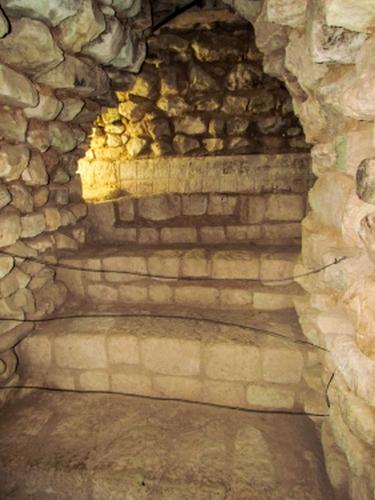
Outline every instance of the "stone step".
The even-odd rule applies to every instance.
[[[96,272],[87,272],[78,270],[58,269],[57,278],[66,284],[72,296],[96,304],[103,303],[120,307],[126,304],[170,304],[218,309],[240,309],[277,310],[294,307],[294,299],[303,295],[302,288],[291,280],[280,281],[293,275],[294,267],[298,253],[295,248],[286,249],[263,247],[248,249],[234,249],[196,248],[156,250],[150,249],[137,250],[104,248],[97,247],[73,256],[60,258],[60,263],[74,267],[99,270]],[[111,271],[128,271],[137,275],[116,273]]]
[[[173,401],[158,401],[142,398],[100,394],[45,393],[28,391],[24,397],[15,399],[2,408],[0,418],[0,498],[15,499],[136,500],[230,500],[261,499],[282,498],[325,500],[333,498],[329,482],[323,468],[319,466],[324,460],[314,425],[306,416],[264,415]]]
[[[116,391],[140,395],[200,401],[243,408],[266,408],[292,410],[302,409],[316,403],[317,393],[306,384],[316,373],[320,351],[316,347],[294,342],[301,339],[294,312],[282,315],[272,313],[255,317],[233,324],[233,317],[223,315],[218,311],[206,319],[186,310],[157,309],[158,317],[150,317],[156,310],[132,310],[127,308],[125,312],[130,317],[83,317],[88,313],[81,309],[75,312],[71,318],[39,324],[31,336],[22,341],[17,349],[22,379],[33,385],[71,389]],[[324,394],[319,401],[319,409],[324,413]],[[237,323],[251,325],[253,329],[240,328]],[[283,338],[275,336],[275,332],[282,334]],[[267,334],[267,328],[272,334]]]
[[[184,243],[215,244],[246,242],[256,242],[276,245],[292,245],[299,242],[301,234],[301,221],[305,214],[305,193],[291,193],[284,192],[258,195],[244,194],[206,194],[163,194],[138,198],[128,196],[102,202],[90,203],[88,219],[90,226],[89,236],[95,241],[102,241],[108,244],[122,242],[130,242],[134,244],[163,245]]]

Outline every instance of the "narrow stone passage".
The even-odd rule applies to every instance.
[[[324,467],[323,455],[314,425],[308,418],[299,416],[258,414],[181,402],[165,401],[115,395],[33,392],[25,391],[24,396],[13,400],[4,407],[0,419],[0,498],[45,500],[43,499],[108,500],[223,500],[329,500],[333,498]]]

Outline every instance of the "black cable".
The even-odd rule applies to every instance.
[[[152,396],[140,395],[117,391],[93,390],[67,389],[38,386],[28,385],[13,385],[15,386],[0,387],[0,390],[36,390],[52,392],[87,394],[96,394],[121,396],[159,401],[167,401],[212,407],[222,409],[236,410],[236,411],[248,413],[269,414],[283,415],[304,416],[319,417],[324,418],[329,416],[329,414],[313,413],[314,412],[309,413],[301,411],[279,410],[265,410],[239,407],[227,405],[221,405],[214,403],[187,400],[180,398],[171,398],[159,396]]]
[[[328,394],[329,389],[333,380],[335,376],[336,370],[334,370],[327,384],[325,392],[325,396],[328,409],[329,407],[330,409],[331,405]]]
[[[316,348],[325,352],[330,352],[325,348],[306,340],[299,339],[295,339],[281,333],[255,326],[239,324],[235,322],[216,319],[181,315],[177,315],[140,313],[102,313],[100,314],[88,313],[80,315],[78,314],[70,314],[62,316],[46,317],[38,319],[20,319],[0,317],[0,321],[10,322],[15,321],[27,323],[42,323],[60,320],[73,319],[113,318],[141,318],[145,317],[161,319],[174,319],[192,321],[201,321],[222,326],[235,327],[245,330],[255,331],[261,334],[277,337],[296,344],[307,345]]]
[[[53,263],[41,258],[30,256],[24,256],[1,250],[0,249],[0,254],[33,262],[56,268],[60,268],[68,270],[97,273],[103,273],[120,274],[146,277],[152,279],[162,279],[168,281],[227,281],[229,280],[226,278],[194,277],[173,277],[162,275],[138,272],[136,271],[98,269],[77,267],[69,264],[59,263]],[[287,277],[275,279],[232,278],[228,281],[243,281],[263,284],[266,283],[280,283],[293,281],[293,280],[311,275],[316,274],[328,268],[338,264],[351,257],[343,256],[336,259],[332,262],[323,266],[304,273]]]
[[[153,33],[159,29],[173,19],[191,8],[196,5],[200,7],[201,9],[203,6],[203,0],[192,0],[192,1],[178,9],[176,9],[171,13],[164,18],[153,26],[152,25],[151,32]]]

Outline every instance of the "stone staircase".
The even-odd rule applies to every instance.
[[[79,390],[97,390],[196,401],[233,407],[326,413],[326,403],[320,375],[320,359],[323,352],[303,338],[294,308],[294,301],[303,297],[303,291],[292,278],[299,253],[300,221],[304,214],[308,173],[305,156],[278,155],[275,159],[264,155],[232,160],[237,181],[235,193],[224,192],[229,166],[226,159],[209,158],[204,166],[224,184],[222,192],[186,192],[186,186],[179,192],[128,197],[92,204],[89,211],[89,245],[74,254],[60,253],[56,277],[68,287],[68,300],[60,314],[68,319],[39,324],[33,335],[22,342],[18,349],[24,379],[33,384]],[[203,181],[203,171],[198,159],[184,160],[186,169],[198,169]],[[169,174],[179,162],[170,160]],[[249,184],[238,182],[243,172]],[[147,168],[155,173],[156,166],[152,163]]]

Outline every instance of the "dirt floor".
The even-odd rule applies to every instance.
[[[0,499],[147,500],[328,500],[333,498],[324,469],[322,454],[313,422],[303,416],[259,414],[182,402],[153,400],[146,398],[99,394],[56,393],[42,391],[23,391],[25,396],[13,398],[0,411]]]

